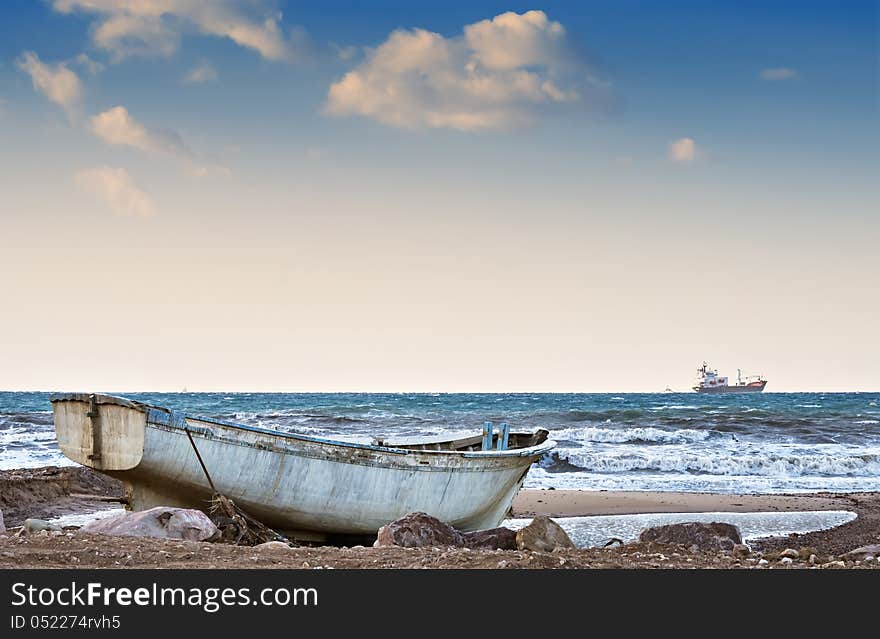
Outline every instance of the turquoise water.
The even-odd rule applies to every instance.
[[[691,490],[721,492],[763,492],[880,490],[880,393],[774,393],[710,396],[687,393],[639,394],[394,394],[126,393],[126,397],[186,411],[279,430],[365,441],[377,436],[410,436],[473,432],[486,420],[509,422],[513,429],[547,428],[560,446],[529,472],[525,485],[535,487],[625,490]],[[55,444],[49,393],[0,393],[0,469],[67,463]]]

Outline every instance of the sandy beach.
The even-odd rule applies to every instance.
[[[749,556],[735,556],[728,552],[700,552],[681,547],[636,542],[610,548],[588,548],[549,552],[472,550],[460,548],[392,548],[348,547],[252,548],[213,543],[85,534],[72,529],[57,533],[44,532],[20,536],[14,534],[26,517],[49,518],[72,514],[83,514],[120,506],[122,484],[86,469],[49,467],[38,469],[0,471],[0,504],[9,532],[0,535],[0,568],[138,567],[223,568],[272,567],[283,568],[774,568],[821,567],[876,568],[880,562],[860,562],[842,555],[856,547],[880,543],[880,493],[828,493],[781,495],[739,495],[702,493],[524,490],[515,499],[512,516],[525,517],[541,514],[559,517],[675,512],[773,512],[819,510],[844,510],[857,513],[856,520],[829,530],[754,540]],[[789,547],[799,551],[799,559],[781,563],[780,553]]]
[[[513,510],[515,517],[542,515],[554,517],[566,517],[655,513],[750,512],[833,510],[847,510],[852,506],[848,495],[819,493],[787,495],[749,495],[705,493],[610,491],[552,490],[521,490],[514,501]]]

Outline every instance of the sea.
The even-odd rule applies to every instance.
[[[513,431],[545,428],[559,445],[529,470],[525,487],[562,489],[692,491],[730,493],[763,493],[880,490],[880,393],[778,393],[707,395],[692,393],[620,394],[412,394],[342,393],[320,394],[284,393],[141,393],[110,393],[186,412],[287,432],[365,442],[377,437],[477,434],[485,421],[509,423]],[[0,469],[72,464],[59,450],[54,433],[49,392],[0,392]]]

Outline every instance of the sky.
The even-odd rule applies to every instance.
[[[769,391],[880,391],[880,128],[877,2],[686,1],[480,2],[284,2],[269,0],[10,0],[0,4],[0,389],[137,391],[642,392],[689,389],[703,359],[733,378],[737,368],[766,376]]]

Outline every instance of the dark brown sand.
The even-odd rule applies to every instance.
[[[813,510],[851,510],[859,515],[855,521],[826,531],[754,541],[751,555],[737,558],[726,552],[692,552],[684,547],[637,543],[606,549],[579,549],[546,553],[523,551],[480,551],[444,548],[405,549],[401,548],[325,547],[303,548],[249,548],[219,544],[143,538],[111,537],[67,531],[60,533],[43,532],[24,536],[0,535],[0,568],[216,568],[276,567],[281,568],[790,568],[834,567],[861,568],[880,568],[880,561],[867,563],[840,556],[858,546],[880,543],[880,493],[769,495],[718,495],[698,493],[656,493],[523,490],[514,502],[514,515],[524,517],[539,513],[554,516],[668,512],[743,512]],[[0,505],[9,528],[17,527],[25,517],[49,518],[65,514],[80,514],[117,506],[123,490],[120,483],[84,468],[49,468],[0,472]],[[802,552],[791,564],[780,561],[779,553],[788,547]]]

